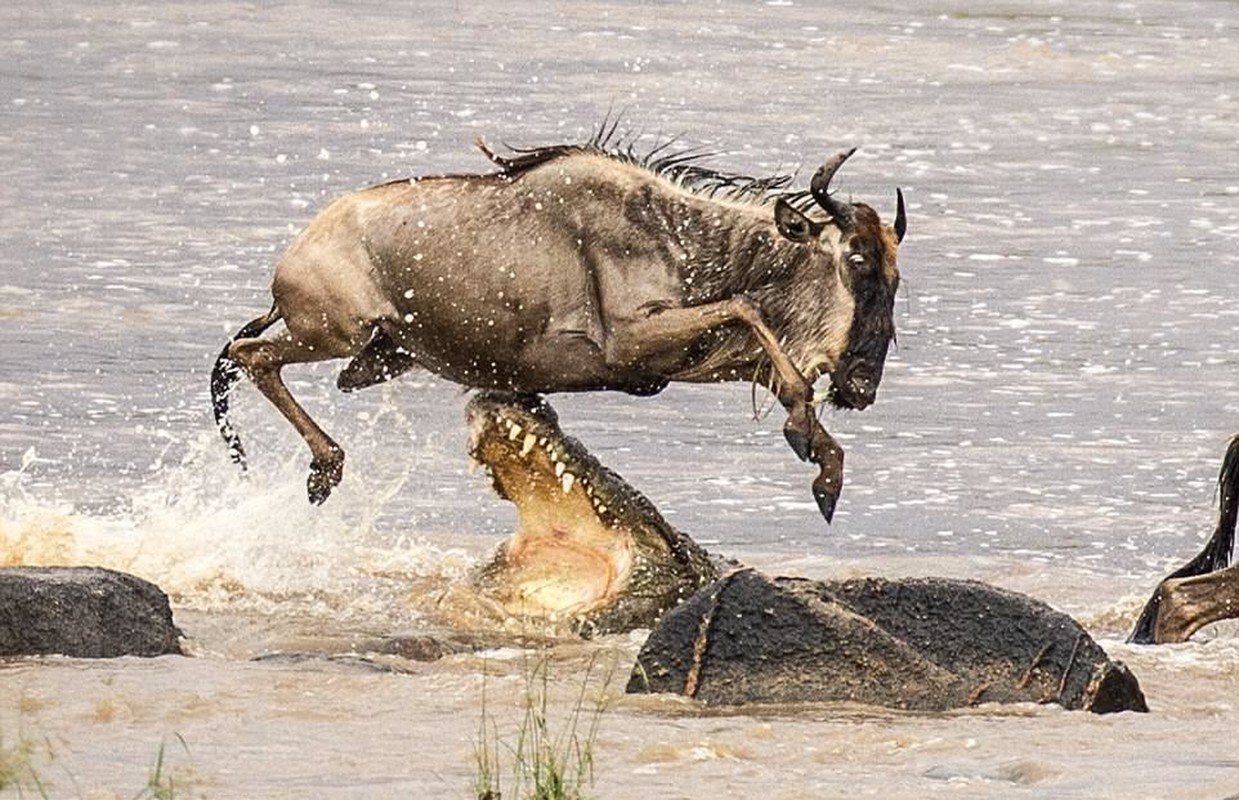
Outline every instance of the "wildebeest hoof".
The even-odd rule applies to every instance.
[[[820,513],[828,524],[832,522],[834,513],[838,499],[838,494],[814,485],[813,490],[814,498],[819,508]]]
[[[792,425],[790,418],[785,425],[783,431],[785,438],[791,448],[802,461],[808,461],[812,453],[810,442],[810,437]]]
[[[309,501],[315,505],[321,505],[330,495],[332,491],[342,480],[344,457],[343,452],[338,452],[328,459],[314,459],[311,463],[310,473],[307,479],[307,489]]]

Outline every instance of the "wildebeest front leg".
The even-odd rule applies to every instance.
[[[820,470],[812,485],[813,495],[821,513],[827,522],[831,522],[842,486],[844,454],[842,448],[822,426],[813,411],[812,405],[807,400],[788,409],[789,414],[783,429],[785,438],[800,458],[819,465]]]
[[[609,361],[630,364],[641,363],[665,354],[681,352],[707,332],[729,323],[741,322],[749,327],[770,359],[777,377],[776,396],[789,415],[783,429],[785,438],[800,458],[820,465],[820,471],[812,486],[814,497],[824,518],[831,521],[843,483],[843,450],[821,425],[814,412],[812,404],[812,387],[791,361],[753,302],[742,294],[725,300],[693,307],[659,310],[640,320],[614,327],[608,339],[607,352]]]

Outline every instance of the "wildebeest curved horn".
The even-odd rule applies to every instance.
[[[849,228],[853,223],[853,214],[849,205],[835,200],[829,195],[829,185],[835,174],[844,162],[855,152],[857,148],[853,148],[845,152],[837,154],[825,162],[812,178],[810,185],[811,194],[819,205],[828,212],[840,228]]]
[[[893,227],[897,238],[897,243],[901,242],[905,235],[907,227],[907,223],[904,199],[901,189],[897,188],[897,206],[895,219]]]

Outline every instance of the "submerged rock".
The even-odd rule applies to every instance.
[[[180,654],[180,632],[174,624],[167,595],[154,584],[125,573],[94,567],[0,567],[0,656],[41,655],[57,654],[87,658]]]
[[[689,696],[709,705],[819,701],[846,701],[908,710],[936,711],[994,702],[1039,702],[1102,713],[1125,710],[1148,711],[1136,678],[1119,662],[1113,661],[1073,619],[1034,599],[976,582],[934,578],[893,580],[873,578],[823,582],[792,578],[771,578],[752,570],[739,570],[704,589],[666,615],[643,646],[627,688],[630,693],[663,692]]]

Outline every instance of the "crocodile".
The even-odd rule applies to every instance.
[[[693,540],[667,523],[650,500],[592,455],[579,441],[562,432],[554,409],[539,396],[487,390],[472,397],[466,408],[470,457],[484,468],[496,493],[517,506],[517,530],[472,577],[476,588],[514,617],[530,617],[565,623],[584,636],[652,627],[666,611],[718,577],[720,564]]]
[[[467,405],[470,456],[487,471],[495,492],[518,508],[517,530],[473,576],[473,588],[513,618],[537,618],[565,624],[582,636],[650,628],[626,691],[683,694],[709,706],[838,700],[911,710],[942,710],[990,702],[1053,702],[1066,708],[1096,711],[1148,710],[1137,680],[1124,665],[1111,659],[1074,620],[1031,598],[972,581],[920,579],[825,581],[770,577],[707,552],[667,523],[651,502],[559,428],[557,415],[543,398],[493,391],[475,395]]]

